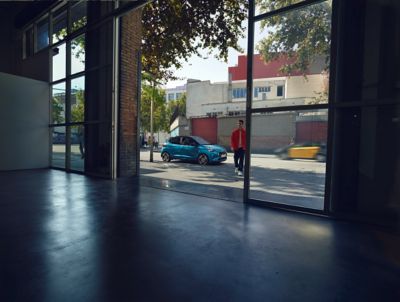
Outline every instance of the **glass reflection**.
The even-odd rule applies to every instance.
[[[65,82],[63,82],[52,86],[52,118],[51,123],[56,124],[60,124],[65,122],[65,102],[66,90],[66,86]]]
[[[52,80],[55,81],[62,79],[66,77],[66,45],[65,43],[57,47],[53,48],[52,67]]]
[[[84,76],[71,80],[71,122],[84,122],[85,110],[85,78]]]
[[[271,17],[255,23],[256,32],[254,45],[255,53],[253,60],[253,108],[264,108],[302,105],[323,104],[328,102],[329,80],[329,73],[331,17],[332,4],[330,0],[321,3],[307,6],[300,9],[293,10],[286,13]],[[241,91],[245,92],[245,81],[233,86],[233,101],[244,101],[246,96]],[[230,69],[233,81],[241,80],[240,75],[241,64],[240,57],[238,67]],[[273,6],[278,5],[273,0]]]
[[[87,15],[86,17],[87,9],[87,5],[86,1],[82,1],[71,7],[70,16],[71,14],[71,32],[72,32],[80,28],[85,26],[87,22]]]
[[[71,162],[70,166],[72,170],[83,171],[84,171],[84,166],[85,148],[84,143],[85,145],[84,126],[82,125],[77,125],[79,126],[75,126],[71,127]]]
[[[71,74],[73,74],[84,71],[85,69],[85,35],[82,35],[78,37],[71,41]]]
[[[38,51],[48,46],[49,44],[49,26],[48,17],[46,17],[46,18],[40,21],[37,25],[37,51]]]
[[[52,130],[52,156],[51,163],[52,167],[65,168],[65,164],[66,144],[66,127],[53,127]]]
[[[65,8],[62,8],[57,12],[53,14],[53,29],[52,42],[55,43],[64,39],[67,35],[67,12]]]
[[[327,130],[328,124],[328,110],[317,110],[315,111],[301,111],[279,112],[264,114],[253,114],[252,119],[252,132],[251,143],[252,149],[250,173],[250,198],[276,203],[322,210],[324,205]]]
[[[255,3],[255,15],[257,15],[265,13],[270,12],[298,3],[305,1],[306,0],[256,0]]]

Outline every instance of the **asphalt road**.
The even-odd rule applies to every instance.
[[[311,160],[282,160],[272,155],[256,155],[252,156],[251,160],[250,177],[250,198],[316,209],[323,209],[323,204],[325,185],[325,164]],[[231,188],[238,190],[243,189],[243,177],[236,176],[234,173],[233,154],[228,152],[228,160],[218,165],[212,165],[202,166],[195,163],[174,160],[170,162],[163,162],[158,152],[154,152],[154,162],[149,162],[150,154],[149,150],[141,150],[140,155],[141,176],[184,182],[186,189],[189,193],[194,190],[196,184],[206,186],[212,190],[213,194],[225,194],[227,189]]]

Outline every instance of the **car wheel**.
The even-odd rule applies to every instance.
[[[315,159],[320,162],[325,162],[326,160],[326,156],[322,154],[317,154]]]
[[[282,153],[278,153],[280,154],[278,155],[280,159],[285,160],[289,159],[289,153],[287,152],[280,152]]]
[[[165,162],[169,162],[171,161],[171,157],[170,157],[169,153],[165,152],[164,151],[161,155],[163,161]]]
[[[205,154],[201,154],[199,155],[197,160],[200,165],[207,165],[209,161],[208,156]]]

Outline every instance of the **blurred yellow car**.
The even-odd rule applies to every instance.
[[[279,158],[287,160],[292,159],[311,159],[323,162],[326,160],[326,145],[317,143],[303,143],[301,144],[292,144],[282,148],[275,150],[275,153]]]

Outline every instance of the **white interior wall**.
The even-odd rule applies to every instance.
[[[49,96],[49,85],[48,83],[3,73],[0,73],[0,171],[26,169],[33,169],[49,167]]]

